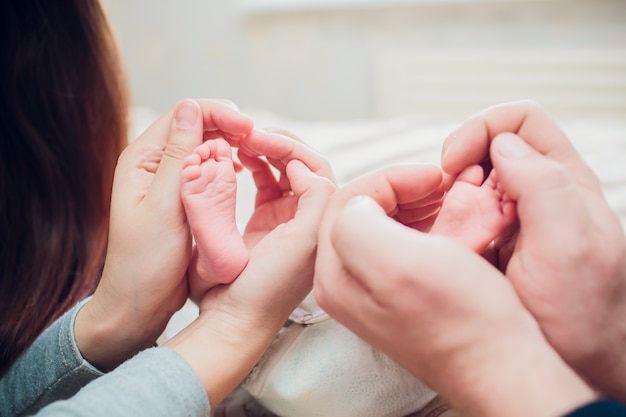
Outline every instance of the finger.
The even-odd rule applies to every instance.
[[[485,178],[485,174],[482,167],[478,165],[470,165],[462,171],[458,175],[456,180],[469,183],[476,186],[480,186],[483,182]]]
[[[293,191],[295,195],[301,198],[305,197],[310,194],[323,194],[318,198],[319,202],[328,200],[336,191],[336,186],[332,180],[315,173],[306,165],[302,161],[296,160],[292,160],[287,166],[286,174],[289,179]],[[316,205],[316,207],[326,206],[326,203]],[[302,207],[306,207],[305,203]]]
[[[290,182],[286,174],[286,163],[276,158],[266,157],[267,160],[271,166],[277,174],[278,178],[278,185],[281,192],[285,192],[291,190]],[[289,163],[290,161],[286,162]]]
[[[330,241],[344,268],[370,293],[372,298],[380,305],[394,303],[403,292],[401,288],[417,287],[420,291],[414,291],[410,297],[418,295],[419,299],[413,299],[411,303],[437,304],[438,297],[442,295],[454,297],[454,295],[440,292],[454,287],[454,294],[476,292],[476,287],[505,286],[510,292],[510,287],[486,261],[466,248],[443,237],[422,233],[408,228],[388,218],[374,200],[365,197],[357,198],[338,213],[330,231]],[[393,265],[393,278],[390,274],[390,265]]]
[[[571,173],[561,164],[539,153],[518,136],[510,133],[506,133],[497,136],[494,140],[491,154],[500,184],[510,198],[517,202],[517,210],[522,229],[526,236],[535,236],[536,241],[554,247],[555,242],[549,243],[555,239],[561,242],[575,241],[577,236],[581,236],[579,228],[585,228],[595,213],[590,213],[582,190],[575,181],[576,176]]]
[[[410,210],[441,203],[445,194],[443,189],[441,186],[437,186],[425,195],[419,191],[416,192],[420,193],[418,198],[411,201],[399,202],[399,208],[402,210]],[[441,177],[435,171],[434,173],[433,180],[436,181],[436,179]]]
[[[175,105],[174,116],[170,121],[169,131],[154,132],[150,138],[155,145],[163,143],[163,138],[167,139],[163,147],[163,153],[151,186],[146,196],[146,200],[152,200],[162,205],[179,204],[180,182],[184,159],[198,146],[202,143],[202,121],[200,108],[195,100],[185,100]]]
[[[399,206],[410,207],[414,208],[428,205],[441,199],[442,193],[442,175],[440,170],[435,166],[416,164],[411,165],[397,165],[383,168],[364,175],[354,180],[340,189],[332,203],[332,207],[342,207],[353,197],[359,195],[366,195],[374,199],[388,214],[392,215],[396,213]]]
[[[281,171],[278,182],[279,189],[281,190],[281,193],[285,193],[290,192],[292,188],[291,183],[288,176],[286,174],[286,170],[283,174]]]
[[[238,146],[241,137],[252,131],[253,127],[253,121],[247,116],[239,112],[237,106],[231,101],[219,99],[198,99],[197,102],[202,112],[204,137],[213,139],[219,137],[226,139],[232,146]]]
[[[333,283],[326,280],[336,280],[336,286],[353,287],[354,291],[358,291],[349,275],[341,274],[342,265],[330,243],[330,231],[336,215],[347,203],[351,198],[361,195],[365,195],[375,200],[386,215],[396,213],[398,204],[411,204],[424,199],[426,206],[434,200],[430,196],[436,194],[442,195],[441,184],[441,172],[438,168],[427,165],[400,165],[385,168],[362,176],[350,182],[335,193],[329,203],[320,225],[318,253],[315,266],[316,296],[332,299],[335,295]],[[329,305],[335,304],[330,300]],[[323,303],[323,299],[318,302]]]
[[[330,199],[336,190],[336,186],[333,181],[328,178],[318,175],[313,172],[305,164],[298,160],[293,160],[287,166],[287,173],[294,192],[298,199],[298,204],[296,213],[293,221],[299,224],[297,230],[304,230],[303,236],[313,236],[311,244],[317,247],[317,234],[321,220]]]
[[[173,108],[161,115],[136,139],[130,142],[119,157],[114,176],[114,187],[115,191],[112,196],[112,204],[122,212],[133,208],[142,202],[145,197],[146,185],[138,182],[136,173],[137,169],[156,174],[162,155],[162,150],[166,145],[168,137],[167,133],[173,116]]]
[[[405,225],[425,232],[429,230],[429,228],[423,228],[423,222],[438,213],[441,207],[440,201],[435,203],[427,204],[419,207],[407,209],[403,208],[397,211],[397,213],[390,216],[395,220]]]
[[[310,147],[310,145],[308,144],[296,134],[284,128],[280,127],[266,127],[262,130],[269,133],[273,133],[289,137],[305,145]]]
[[[399,203],[395,209],[388,213],[388,215],[403,224],[421,231],[428,231],[435,219],[437,214],[441,207],[444,195],[443,184],[442,184],[425,196],[420,196],[417,200],[404,203]]]
[[[242,138],[241,147],[249,155],[265,156],[270,160],[277,160],[285,167],[291,160],[298,159],[310,168],[316,174],[335,181],[333,172],[330,165],[322,155],[301,141],[285,135],[265,131],[256,130]]]
[[[357,196],[338,212],[330,229],[330,239],[332,246],[344,268],[374,298],[378,297],[382,289],[386,294],[384,279],[390,265],[394,265],[395,270],[408,269],[402,265],[408,261],[414,259],[407,241],[407,228],[389,218],[381,206],[373,199],[367,196]],[[355,262],[354,257],[361,257],[364,262]],[[385,242],[381,246],[376,242]],[[360,241],[368,238],[367,242]],[[394,248],[389,251],[388,246]]]
[[[254,182],[257,189],[255,204],[255,208],[259,206],[275,199],[280,198],[282,193],[270,167],[267,162],[258,157],[250,156],[241,151],[238,154],[240,160],[245,167],[251,171]]]
[[[442,167],[447,173],[456,174],[469,165],[479,164],[489,157],[489,148],[492,141],[498,134],[508,132],[515,133],[540,153],[562,162],[577,165],[581,162],[575,150],[565,134],[549,116],[542,107],[532,101],[519,101],[491,107],[471,117],[445,140],[442,151]]]

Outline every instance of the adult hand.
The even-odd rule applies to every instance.
[[[511,286],[496,269],[473,251],[442,236],[422,233],[428,226],[441,191],[441,174],[436,168],[415,166],[388,168],[371,174],[344,187],[335,194],[324,217],[320,233],[315,275],[315,295],[322,308],[365,340],[389,356],[447,399],[465,416],[556,416],[594,398],[593,392],[571,371],[548,345],[535,321],[523,307]],[[404,202],[411,202],[410,228],[388,215]]]
[[[326,159],[292,133],[281,129],[268,130],[256,130],[242,140],[239,157],[244,166],[251,171],[257,190],[254,211],[245,228],[243,237],[250,254],[251,261],[277,269],[285,270],[284,275],[297,282],[287,282],[282,295],[283,301],[277,304],[274,296],[264,299],[254,295],[255,291],[245,295],[256,300],[238,303],[247,305],[253,313],[262,312],[265,317],[276,308],[280,326],[312,288],[314,262],[317,249],[317,235],[322,215],[331,196],[336,189],[333,171]],[[294,269],[288,273],[287,266]]]
[[[519,229],[501,239],[496,246],[500,253],[500,264],[526,307],[535,316],[548,340],[564,359],[591,383],[609,395],[626,400],[626,266],[626,240],[618,217],[613,213],[604,197],[597,177],[578,154],[566,136],[539,105],[529,102],[518,102],[493,107],[479,113],[467,121],[446,140],[442,161],[443,168],[452,175],[489,155],[504,190],[517,204]]]
[[[257,189],[254,210],[246,225],[243,236],[246,247],[250,252],[267,235],[278,227],[294,219],[300,201],[295,196],[290,179],[287,174],[287,165],[295,160],[304,162],[314,174],[326,178],[335,185],[334,174],[328,162],[324,157],[295,135],[283,129],[275,129],[255,130],[234,145],[239,147],[238,157],[241,162],[251,173]],[[191,287],[191,298],[198,303],[206,290],[201,290]],[[317,247],[316,236],[310,235],[313,240],[312,246]]]
[[[318,255],[316,262],[315,293],[318,303],[324,303],[327,297],[333,298],[333,293],[325,286],[333,283],[333,277],[341,271],[342,262],[335,252],[330,241],[330,233],[337,215],[352,198],[366,195],[378,202],[384,212],[391,218],[408,227],[418,230],[425,231],[429,230],[440,207],[443,195],[441,170],[433,166],[423,165],[400,165],[382,169],[359,177],[343,187],[333,196],[320,227]],[[335,309],[331,300],[330,309]]]
[[[83,356],[92,363],[104,369],[114,367],[141,349],[153,344],[164,329],[171,315],[181,307],[188,295],[185,274],[191,251],[191,236],[180,197],[180,178],[184,158],[203,141],[203,135],[221,135],[234,142],[252,130],[252,121],[238,112],[232,103],[219,100],[186,100],[179,103],[154,122],[141,137],[129,144],[120,157],[114,178],[108,251],[101,281],[92,298],[78,313],[75,328],[76,340]]]
[[[280,224],[284,223],[293,218],[296,211],[298,200],[290,197],[294,196],[291,183],[287,174],[287,165],[294,160],[305,162],[311,171],[317,175],[326,178],[334,184],[334,174],[327,160],[302,140],[292,133],[281,129],[268,129],[264,130],[256,130],[242,141],[238,155],[243,165],[251,171],[257,190],[254,211],[245,228],[244,239],[248,247],[254,247],[258,241]],[[274,177],[272,170],[277,171],[278,179]]]
[[[377,347],[382,345],[366,335],[362,326],[369,321],[370,312],[356,306],[372,298],[369,286],[357,281],[333,244],[332,235],[337,216],[341,213],[349,202],[367,197],[376,201],[382,214],[406,228],[426,231],[430,229],[434,216],[438,212],[443,194],[441,171],[435,167],[423,165],[404,165],[386,168],[364,175],[352,181],[335,193],[324,216],[319,235],[319,245],[315,271],[314,286],[315,297],[321,307],[337,320]],[[393,262],[375,253],[373,258],[380,259],[383,264],[380,273],[381,282],[387,282]],[[391,251],[396,249],[396,243],[384,241],[374,233],[369,241],[370,245],[374,241],[381,245],[389,245]],[[376,260],[367,258],[364,252],[355,252],[354,255],[360,257],[365,266]],[[411,370],[396,354],[391,357]],[[360,227],[369,231],[371,225],[364,223]],[[410,260],[413,256],[408,256],[404,262]]]
[[[247,149],[246,153],[239,152],[243,165],[252,170],[258,192],[255,210],[244,234],[250,253],[249,262],[237,279],[228,285],[220,285],[209,290],[199,303],[200,317],[168,342],[167,346],[179,352],[198,374],[206,389],[213,407],[242,381],[262,355],[290,314],[309,291],[311,287],[319,224],[328,201],[336,189],[329,164],[312,149],[292,137],[276,133],[255,132],[242,139],[241,147]],[[275,178],[268,162],[255,156],[263,154],[280,173],[279,180]]]

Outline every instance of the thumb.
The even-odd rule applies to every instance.
[[[183,160],[198,146],[202,143],[203,127],[203,121],[198,103],[193,100],[185,100],[176,105],[165,147],[150,190],[147,197],[151,197],[160,202],[170,201],[174,202],[179,201],[180,185],[180,178],[183,166]]]
[[[305,230],[310,231],[312,235],[317,236],[316,232],[319,228],[321,220],[330,199],[336,190],[336,187],[333,181],[327,177],[319,175],[310,170],[309,167],[299,160],[292,160],[287,165],[286,170],[291,186],[295,194],[299,198],[297,212],[294,220],[298,222]],[[317,238],[315,238],[315,243],[317,243]]]
[[[346,206],[337,213],[330,230],[330,241],[333,248],[344,267],[362,287],[367,288],[370,293],[375,296],[378,291],[383,291],[388,282],[380,277],[389,277],[391,264],[394,271],[406,272],[413,270],[418,262],[414,249],[421,241],[421,233],[410,229],[390,218],[379,204],[369,196],[359,195],[351,199]]]
[[[462,315],[492,309],[503,313],[516,305],[511,287],[492,266],[481,257],[464,247],[442,236],[426,234],[409,228],[389,218],[381,207],[372,198],[357,196],[337,214],[330,233],[330,242],[341,263],[341,267],[351,275],[354,285],[358,285],[381,306],[403,301],[417,308],[426,315],[445,306],[447,316],[463,320]],[[493,294],[499,294],[497,301],[492,298]]]
[[[513,200],[517,202],[517,210],[522,232],[532,241],[538,244],[542,242],[552,248],[556,248],[559,242],[567,241],[568,237],[575,240],[577,227],[584,225],[589,217],[583,194],[575,179],[578,173],[569,171],[565,164],[550,158],[538,152],[518,136],[512,133],[502,133],[493,140],[490,153],[493,165],[497,173],[502,190]]]

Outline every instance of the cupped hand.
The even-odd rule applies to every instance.
[[[231,315],[247,319],[253,317],[261,323],[273,323],[277,331],[293,310],[311,289],[314,263],[317,247],[317,235],[322,215],[331,196],[335,190],[335,185],[330,179],[314,174],[301,160],[295,160],[287,164],[286,171],[293,194],[262,203],[252,217],[249,225],[254,245],[250,247],[250,259],[241,276],[228,286],[220,286],[203,298],[200,308],[218,306],[221,311],[230,306]],[[221,291],[226,293],[228,302],[221,298]]]
[[[316,296],[324,309],[366,341],[387,354],[444,397],[464,416],[550,416],[561,415],[594,398],[594,394],[564,363],[548,345],[532,316],[524,309],[510,284],[497,270],[470,249],[438,235],[426,234],[407,227],[389,217],[381,204],[370,197],[361,196],[356,198],[324,220],[315,275]]]
[[[276,133],[256,132],[242,139],[242,144],[248,151],[239,155],[242,163],[251,170],[258,189],[255,211],[244,234],[250,255],[248,263],[241,274],[230,284],[213,287],[199,300],[200,314],[197,320],[165,344],[180,353],[190,364],[202,381],[213,407],[242,381],[262,355],[290,314],[311,289],[319,225],[328,202],[336,188],[330,167],[322,157],[310,148],[292,137]],[[276,179],[270,165],[280,172]]]
[[[141,349],[154,343],[173,313],[181,307],[188,295],[185,274],[191,251],[191,236],[180,197],[180,177],[184,158],[203,141],[203,134],[226,136],[234,143],[252,130],[252,121],[238,112],[232,103],[221,100],[184,100],[157,119],[139,138],[129,144],[120,157],[114,178],[108,251],[101,281],[92,298],[79,313],[76,320],[76,337],[79,348],[87,360],[104,369],[112,368]]]
[[[284,303],[280,307],[281,316],[290,313],[311,289],[312,285],[314,260],[317,249],[317,236],[321,219],[330,198],[336,189],[334,174],[327,160],[320,154],[291,132],[281,129],[256,130],[242,141],[239,157],[243,165],[251,171],[257,190],[254,211],[247,224],[243,235],[244,241],[250,252],[251,261],[259,265],[272,264],[272,268],[278,268],[278,264],[284,264],[283,268],[290,266],[299,270],[285,274],[297,279],[297,284],[293,283],[285,289],[284,300],[292,299],[292,303]],[[252,303],[253,308],[260,312],[261,306],[257,306]],[[269,304],[265,308],[271,309]]]
[[[296,211],[298,199],[294,198],[293,187],[287,173],[287,166],[291,161],[298,160],[304,162],[313,173],[335,183],[334,174],[327,160],[320,154],[291,132],[280,129],[269,129],[265,130],[256,130],[245,138],[241,145],[238,155],[242,163],[252,174],[257,190],[254,211],[245,228],[244,239],[249,247],[253,247],[260,239],[277,226],[293,218]]]
[[[443,195],[442,174],[439,168],[434,166],[414,164],[416,165],[401,165],[384,168],[364,175],[352,181],[338,190],[333,197],[324,216],[320,229],[318,255],[316,263],[315,295],[323,309],[324,297],[332,297],[331,293],[325,289],[325,285],[329,284],[330,276],[336,275],[341,269],[341,261],[335,253],[330,242],[330,231],[337,213],[353,198],[359,196],[368,196],[377,201],[388,216],[407,227],[423,231],[429,231],[440,207]],[[326,270],[330,275],[317,272]]]
[[[589,381],[607,394],[626,399],[626,301],[626,240],[619,220],[606,201],[597,177],[582,159],[566,136],[540,106],[531,102],[517,102],[492,107],[470,118],[446,140],[441,166],[453,176],[465,167],[489,157],[504,190],[517,204],[519,228],[508,232],[495,244],[500,256],[500,264],[523,302],[539,323],[548,340],[564,359]]]

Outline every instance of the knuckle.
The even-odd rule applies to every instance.
[[[172,142],[168,142],[163,150],[163,155],[166,157],[178,160],[182,160],[186,158],[191,152],[183,145],[178,143]]]

